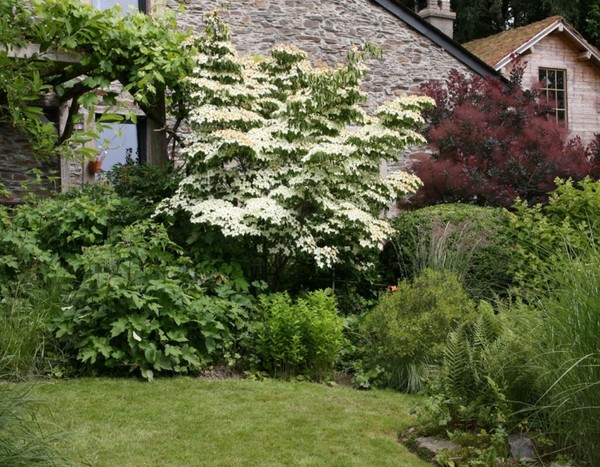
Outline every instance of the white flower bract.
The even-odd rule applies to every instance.
[[[330,268],[340,262],[348,262],[358,268],[368,267],[358,260],[361,250],[379,248],[392,233],[391,225],[379,216],[397,196],[416,191],[421,181],[412,174],[397,171],[383,180],[379,175],[381,159],[397,158],[405,146],[426,142],[413,128],[423,121],[419,111],[432,105],[429,98],[403,96],[380,107],[375,116],[367,114],[361,106],[365,96],[359,84],[366,71],[358,50],[350,51],[347,65],[331,68],[323,65],[313,68],[304,52],[293,46],[279,45],[265,58],[240,57],[231,45],[226,27],[212,14],[207,21],[202,39],[197,41],[199,52],[195,74],[187,79],[195,107],[189,114],[190,131],[183,154],[189,176],[182,180],[175,195],[161,204],[160,211],[184,210],[192,222],[218,228],[226,238],[248,239],[264,254],[287,257],[309,256],[319,268]]]

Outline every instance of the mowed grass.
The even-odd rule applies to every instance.
[[[344,387],[328,387],[324,385],[270,381],[259,382],[243,380],[210,381],[188,378],[160,379],[151,383],[129,379],[107,379],[103,378],[48,382],[37,385],[32,392],[48,405],[53,415],[52,421],[68,433],[61,448],[77,465],[110,466],[275,466],[279,465],[376,466],[428,466],[397,442],[397,431],[407,429],[414,420],[408,412],[418,398],[389,391],[361,392]],[[40,416],[49,417],[44,411]]]

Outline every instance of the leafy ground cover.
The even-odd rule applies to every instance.
[[[344,387],[330,387],[323,385],[274,381],[259,382],[246,380],[207,381],[189,378],[160,379],[150,383],[129,379],[81,379],[51,382],[37,385],[32,392],[45,400],[55,417],[55,422],[68,432],[62,449],[70,451],[74,463],[98,466],[265,465],[387,465],[428,466],[397,442],[397,433],[415,422],[408,412],[418,399],[412,396],[381,390],[363,392]]]

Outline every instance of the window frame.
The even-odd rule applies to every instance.
[[[558,125],[568,128],[568,97],[567,74],[567,70],[561,68],[539,67],[538,70],[538,77],[541,84],[541,88],[540,90],[545,97],[547,102],[551,102],[552,100],[554,117]],[[563,105],[559,107],[559,93],[562,93],[563,97]],[[558,86],[559,79],[558,78],[558,73],[562,74],[562,87]],[[554,73],[554,83],[551,82],[548,77],[550,73]],[[564,118],[561,118],[561,113],[564,114]],[[551,98],[553,94],[555,98]]]
[[[147,117],[143,116],[137,116],[135,123],[129,119],[117,120],[106,120],[102,123],[127,124],[135,125],[136,133],[137,147],[138,151],[137,158],[134,159],[137,164],[144,164],[148,163],[148,132]],[[96,121],[103,115],[101,113],[96,113]],[[98,146],[99,142],[96,139],[95,143],[97,150],[101,149]]]
[[[139,11],[148,14],[148,1],[146,0],[137,0],[137,7]],[[90,0],[90,2],[94,8],[98,8],[96,6],[96,0]],[[128,11],[124,9],[125,13],[126,12]]]

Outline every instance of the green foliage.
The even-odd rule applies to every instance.
[[[0,465],[15,467],[28,467],[32,465],[51,466],[68,465],[68,461],[59,454],[54,446],[58,439],[56,435],[51,436],[44,433],[42,425],[37,421],[35,416],[40,406],[29,396],[28,390],[4,383],[0,383]]]
[[[449,271],[434,271],[426,269],[411,282],[406,280],[399,283],[397,291],[384,294],[375,308],[367,314],[361,328],[364,341],[363,368],[368,371],[379,366],[384,370],[385,384],[401,391],[416,392],[422,388],[428,365],[440,362],[443,355],[444,343],[448,333],[461,323],[472,319],[476,307],[466,293],[455,274]]]
[[[59,255],[41,248],[34,231],[19,228],[5,211],[0,213],[0,378],[15,380],[21,380],[49,372],[54,356],[49,353],[55,349],[54,342],[48,328],[50,314],[60,309],[63,294],[67,294],[71,287],[73,277],[61,263]],[[56,220],[52,221],[52,229],[56,224]]]
[[[247,308],[249,301],[245,296],[223,283],[227,278],[202,275],[192,269],[187,259],[181,256],[179,248],[170,241],[164,227],[147,221],[143,221],[124,228],[117,237],[103,245],[87,247],[81,255],[71,258],[70,265],[82,279],[68,304],[54,320],[55,333],[89,370],[121,372],[140,371],[143,378],[152,379],[155,372],[182,373],[193,372],[210,363],[224,360],[226,352],[235,352],[235,337],[243,332],[248,321]]]
[[[600,209],[600,182],[587,179],[575,184],[570,181],[557,181],[557,188],[551,195],[548,204],[544,206],[538,205],[530,208],[521,202],[516,204],[509,220],[514,246],[511,250],[512,259],[509,271],[524,290],[540,291],[544,289],[554,289],[554,284],[547,282],[554,277],[554,271],[561,268],[564,253],[575,256],[588,253],[590,242],[596,244],[600,239],[600,225],[598,221],[598,213]]]
[[[78,0],[5,0],[0,6],[0,42],[7,47],[22,47],[32,44],[39,45],[39,52],[27,58],[18,59],[10,58],[5,50],[0,51],[0,62],[3,72],[0,76],[0,120],[12,123],[30,135],[34,149],[41,155],[55,154],[57,146],[63,156],[93,157],[94,150],[81,144],[97,138],[96,131],[102,129],[102,117],[94,130],[74,130],[81,121],[80,108],[86,108],[91,116],[95,115],[97,105],[102,104],[112,109],[118,104],[112,82],[119,81],[149,118],[164,126],[166,118],[155,110],[161,106],[164,91],[168,90],[172,113],[179,118],[186,114],[183,78],[190,73],[193,65],[191,58],[194,47],[189,34],[177,27],[176,12],[168,8],[150,15],[131,13],[124,16],[117,8],[100,11]],[[54,124],[45,119],[39,100],[52,91],[61,103],[69,106],[69,120],[58,138]],[[50,58],[54,52],[72,57],[65,63],[58,63]],[[115,118],[115,114],[105,114],[104,119]],[[82,80],[73,79],[82,76]]]
[[[444,450],[436,455],[433,460],[442,467],[454,467],[458,465],[468,467],[486,467],[490,466],[499,467],[505,467],[514,466],[515,462],[510,456],[510,452],[507,440],[507,434],[501,429],[497,429],[492,433],[488,433],[485,429],[478,432],[448,431],[447,434],[449,439],[460,446],[460,447],[449,452]]]
[[[255,351],[259,361],[260,367],[274,375],[290,376],[295,375],[306,375],[317,380],[322,380],[331,375],[343,343],[343,320],[339,317],[334,296],[327,290],[312,292],[294,302],[286,293],[281,293],[261,296],[258,309],[259,321],[256,326],[256,334]]]
[[[7,216],[3,222],[0,218],[0,297],[11,296],[14,292],[13,281],[15,286],[27,276],[27,281],[42,286],[52,279],[62,279],[67,280],[68,274],[61,265],[58,255],[40,248],[35,232],[22,229],[15,225]]]
[[[548,422],[547,431],[560,441],[560,446],[569,450],[588,465],[600,465],[600,409],[597,404],[600,399],[600,353],[598,347],[598,337],[600,329],[600,254],[595,248],[589,247],[588,254],[575,258],[563,257],[551,274],[550,282],[554,284],[554,288],[547,291],[537,305],[542,315],[541,325],[525,337],[533,338],[536,344],[537,358],[533,361],[541,368],[540,389],[544,393],[536,403],[537,414],[541,420]]]
[[[397,233],[385,247],[382,255],[383,273],[388,281],[400,278],[412,278],[419,275],[426,268],[437,270],[450,270],[457,274],[467,290],[473,297],[490,299],[496,294],[503,294],[511,284],[512,278],[508,272],[508,267],[511,261],[510,239],[508,225],[508,213],[505,209],[459,204],[444,204],[403,212],[391,222]]]
[[[178,185],[181,178],[181,173],[171,164],[164,166],[160,166],[149,164],[140,164],[130,161],[124,164],[117,164],[108,172],[107,176],[116,193],[122,197],[127,198],[132,198],[150,210],[158,203],[164,199],[173,195]]]
[[[107,187],[90,185],[80,190],[74,190],[19,207],[12,220],[12,235],[23,237],[25,241],[38,248],[40,255],[57,255],[63,260],[82,253],[85,248],[104,243],[111,233],[115,233],[141,216],[138,203],[120,197]]]
[[[533,391],[537,375],[530,363],[533,352],[532,348],[515,329],[528,323],[511,320],[504,314],[495,315],[489,304],[482,302],[479,307],[477,319],[470,323],[464,323],[449,334],[443,352],[443,360],[439,372],[429,388],[430,398],[425,408],[428,415],[437,426],[468,429],[503,430],[511,422],[516,422],[513,414],[522,409],[534,399]]]
[[[49,326],[50,319],[64,351],[76,357],[88,370],[118,372],[140,369],[146,378],[151,378],[154,372],[188,372],[212,362],[235,364],[239,357],[240,340],[247,339],[250,325],[248,285],[238,267],[222,262],[203,262],[201,274],[168,238],[165,228],[147,221],[131,223],[147,213],[138,201],[120,197],[110,188],[96,186],[70,192],[19,207],[11,218],[2,212],[0,220],[0,321],[2,325],[0,349],[0,374],[15,380],[50,371],[49,352],[55,349]]]

